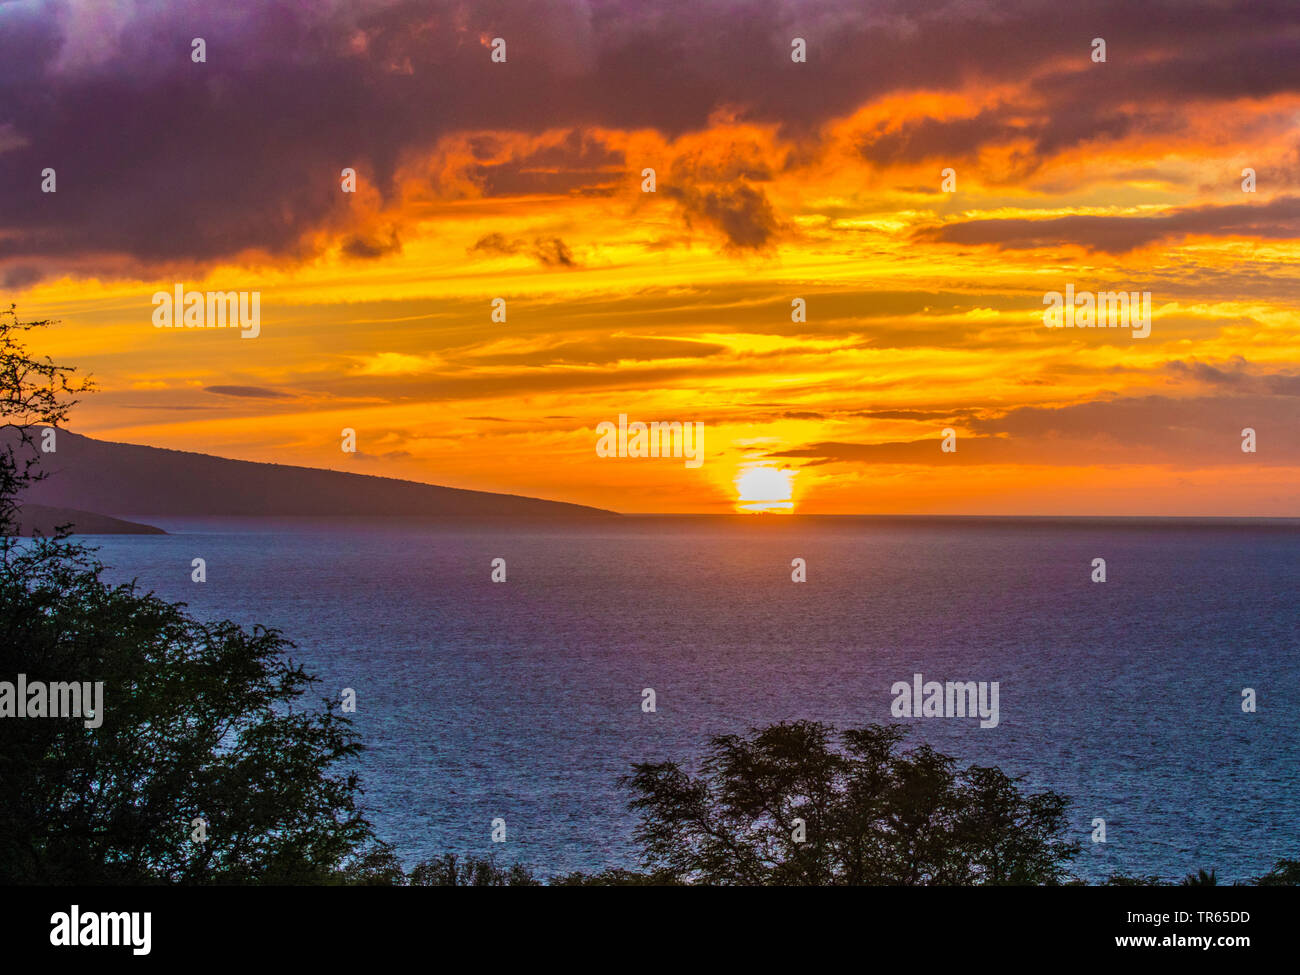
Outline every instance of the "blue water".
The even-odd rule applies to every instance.
[[[1300,580],[1300,524],[1080,523],[825,518],[627,518],[594,526],[455,528],[411,521],[179,520],[139,516],[174,535],[94,537],[114,581],[134,577],[166,599],[187,601],[195,614],[280,627],[330,697],[346,686],[357,690],[356,726],[368,747],[359,765],[371,819],[407,862],[449,851],[491,854],[551,873],[638,865],[630,815],[615,780],[634,762],[699,756],[708,737],[785,719],[821,719],[845,726],[890,720],[891,684],[913,678],[1000,682],[1000,725],[984,730],[972,719],[909,719],[911,735],[965,761],[993,765],[1074,798],[1072,822],[1085,848],[1074,869],[1094,880],[1114,870],[1177,877],[1202,866],[1229,880],[1263,873],[1279,856],[1300,857],[1300,623],[1294,599]],[[1241,692],[1249,686],[1258,693],[1258,713],[1242,713]],[[1093,817],[1107,820],[1107,844],[1090,843]],[[507,846],[490,842],[491,821],[507,820]],[[490,561],[507,559],[507,583],[490,582]],[[792,584],[790,562],[807,559],[808,583]],[[207,559],[207,583],[189,581],[194,557]],[[1095,557],[1107,559],[1108,582],[1089,581]],[[642,688],[656,691],[658,713],[642,713]]]

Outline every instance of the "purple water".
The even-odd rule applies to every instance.
[[[999,681],[999,725],[988,729],[971,719],[910,719],[911,735],[967,762],[991,764],[1074,798],[1071,820],[1084,849],[1074,869],[1092,880],[1114,871],[1177,877],[1203,866],[1227,881],[1264,873],[1279,856],[1300,857],[1300,618],[1294,600],[1300,578],[1300,523],[1084,522],[828,518],[628,518],[586,526],[521,524],[455,527],[415,521],[177,520],[130,516],[166,528],[172,535],[94,537],[114,581],[132,577],[167,599],[188,601],[194,614],[280,627],[331,698],[345,686],[357,690],[356,725],[368,747],[359,764],[371,818],[407,863],[447,851],[489,853],[551,873],[637,865],[631,819],[615,780],[634,762],[698,756],[709,736],[796,717],[848,725],[890,721],[891,684],[912,679]],[[491,821],[506,819],[508,844],[490,843]],[[1090,843],[1094,816],[1107,820],[1107,844]],[[790,581],[794,557],[807,559],[808,582]],[[189,581],[194,557],[207,561],[207,583]],[[490,582],[490,562],[506,558],[507,582]],[[1258,712],[1242,713],[1242,688],[1258,692]],[[1090,582],[1095,557],[1106,558],[1108,582]],[[642,688],[656,690],[657,713],[642,713]]]

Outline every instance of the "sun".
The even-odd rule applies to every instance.
[[[736,504],[737,511],[754,513],[767,512],[792,512],[794,507],[793,498],[793,487],[794,471],[768,466],[750,466],[739,471],[734,482],[738,496]]]

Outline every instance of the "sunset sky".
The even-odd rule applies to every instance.
[[[730,512],[741,506],[735,482],[754,467],[788,471],[748,483],[791,483],[797,512],[1300,516],[1300,2],[849,0],[397,2],[0,2],[0,298],[26,318],[59,318],[35,348],[92,373],[100,390],[75,410],[69,428],[98,438],[580,502],[630,512]],[[152,294],[180,282],[192,290],[261,291],[261,334],[152,327]],[[1043,296],[1064,289],[1151,292],[1152,331],[1046,329]],[[704,464],[596,456],[597,424],[629,420],[704,422]],[[358,453],[340,451],[342,428],[357,430]],[[1242,428],[1257,430],[1258,453],[1242,453]],[[957,452],[940,452],[943,428],[957,430]],[[358,192],[341,192],[343,168],[357,170]],[[807,322],[791,321],[791,299],[806,299]],[[791,61],[794,37],[807,40],[807,63]],[[40,191],[45,167],[57,171],[57,192]],[[206,63],[192,62],[192,38],[206,40]],[[495,297],[507,300],[507,321],[491,321]],[[656,169],[657,192],[642,192],[644,168]],[[955,169],[956,192],[941,190],[943,169]],[[490,59],[496,37],[506,40],[506,62]],[[1093,61],[1093,38],[1106,40],[1106,62]]]

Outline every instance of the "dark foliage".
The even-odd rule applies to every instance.
[[[1065,840],[1067,799],[1052,792],[1025,794],[1016,781],[995,768],[957,766],[955,760],[924,745],[901,751],[902,728],[872,725],[839,733],[824,723],[801,721],[773,725],[744,736],[716,737],[696,776],[672,762],[640,764],[623,783],[636,794],[630,805],[642,815],[637,834],[645,849],[647,866],[681,882],[732,885],[897,885],[1054,884],[1063,882],[1079,844]]]
[[[267,883],[340,882],[375,874],[385,854],[358,808],[356,774],[340,771],[361,749],[348,721],[325,702],[314,708],[301,703],[313,680],[285,655],[293,647],[275,630],[195,621],[181,604],[169,604],[130,585],[107,585],[92,551],[62,536],[25,540],[8,535],[22,490],[40,476],[38,430],[66,419],[70,393],[84,389],[67,369],[27,355],[22,333],[43,323],[21,323],[11,311],[0,317],[0,415],[6,436],[0,454],[0,668],[8,681],[104,682],[102,725],[88,728],[80,718],[0,719],[0,880],[11,883]],[[193,822],[202,818],[206,839],[195,840]]]

